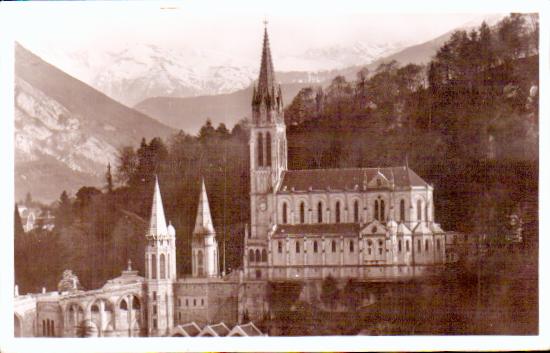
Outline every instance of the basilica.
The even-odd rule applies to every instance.
[[[445,233],[434,219],[433,188],[406,165],[381,168],[287,170],[287,144],[281,87],[276,83],[267,30],[264,35],[259,78],[253,89],[250,135],[250,198],[251,218],[250,229],[245,236],[242,268],[228,275],[220,273],[218,246],[204,181],[201,188],[195,225],[191,238],[192,276],[180,277],[176,269],[176,230],[165,217],[159,180],[155,181],[148,229],[146,233],[145,270],[141,275],[129,265],[119,276],[108,281],[101,289],[81,291],[77,285],[60,291],[21,295],[15,292],[14,336],[70,337],[83,336],[205,336],[262,335],[251,321],[260,321],[269,311],[267,295],[269,282],[298,281],[305,284],[302,299],[307,300],[318,292],[307,290],[318,286],[328,275],[340,280],[352,278],[362,281],[389,282],[424,276],[446,263]]]

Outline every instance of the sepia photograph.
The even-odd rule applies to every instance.
[[[36,6],[37,11],[21,11],[10,45],[13,57],[12,100],[3,101],[14,111],[7,117],[13,128],[13,184],[9,216],[13,215],[13,260],[11,289],[1,285],[13,298],[13,336],[15,342],[72,338],[114,338],[163,337],[189,342],[199,337],[282,338],[400,336],[518,336],[535,337],[541,334],[539,266],[539,11],[431,11],[425,4],[416,11],[379,11],[364,4],[308,3],[302,7],[285,1],[279,5],[239,1],[157,2],[133,7],[128,3],[108,6]]]

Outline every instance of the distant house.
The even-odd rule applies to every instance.
[[[52,231],[55,225],[55,216],[53,216],[49,210],[43,210],[39,208],[35,207],[29,207],[25,205],[18,205],[18,210],[20,215],[23,228],[25,232],[30,232],[38,227],[44,230]]]

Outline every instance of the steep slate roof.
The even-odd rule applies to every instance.
[[[263,335],[261,331],[251,322],[248,322],[250,323],[235,326],[228,335],[229,336],[261,336]]]
[[[292,187],[296,191],[320,190],[326,190],[329,188],[335,190],[353,190],[356,186],[360,190],[364,190],[369,182],[377,175],[378,171],[387,178],[390,183],[393,182],[396,187],[406,187],[419,186],[426,187],[428,184],[411,169],[403,166],[404,167],[372,168],[356,168],[334,169],[289,170],[284,172],[282,182],[278,192],[292,191]]]
[[[201,331],[199,326],[194,322],[190,322],[192,323],[188,323],[179,326],[188,336],[189,337],[193,337],[197,336],[200,332]]]
[[[269,93],[273,90],[275,82],[275,78],[273,65],[269,42],[268,31],[267,33],[267,26],[264,30],[264,38],[262,52],[261,63],[258,82],[258,92],[264,94]]]
[[[323,223],[321,224],[310,224],[284,225],[277,225],[277,229],[275,231],[274,235],[281,235],[285,236],[288,234],[294,235],[313,234],[340,234],[359,233],[359,224],[355,223],[341,223],[329,224]]]
[[[158,178],[155,178],[155,186],[150,219],[148,235],[152,235],[156,236],[161,235],[168,235],[168,232],[164,212],[160,190],[158,180]]]
[[[208,199],[205,187],[204,180],[202,180],[201,192],[198,205],[196,221],[194,230],[192,234],[213,234],[215,233],[211,216]]]
[[[199,335],[200,336],[204,336],[209,334],[216,337],[223,337],[227,335],[230,331],[228,327],[222,322],[221,323],[210,325],[205,326]]]

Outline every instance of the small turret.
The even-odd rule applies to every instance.
[[[202,180],[196,219],[195,227],[193,232],[192,251],[193,256],[192,261],[192,272],[194,277],[216,277],[219,275],[218,254],[218,247],[207,196],[204,180]]]

